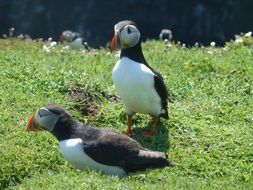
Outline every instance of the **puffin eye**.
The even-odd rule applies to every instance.
[[[132,32],[130,28],[131,27],[127,27],[127,33],[130,34]]]

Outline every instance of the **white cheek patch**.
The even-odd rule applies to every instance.
[[[35,116],[35,121],[37,121],[39,125],[45,128],[50,131],[52,131],[56,123],[60,117],[61,116],[51,113],[48,115],[40,116],[38,112],[37,112]]]
[[[114,31],[115,33],[118,32],[117,26],[119,25],[117,23],[114,27]]]
[[[123,29],[120,34],[120,39],[123,46],[123,48],[127,48],[132,47],[138,43],[140,39],[140,33],[138,29],[134,26],[133,25],[129,25],[124,28]],[[129,29],[127,28],[130,28],[131,32],[128,32]]]

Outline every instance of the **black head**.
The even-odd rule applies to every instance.
[[[67,31],[63,31],[60,37],[60,42],[63,42],[61,43],[66,42],[71,42],[75,39],[81,36],[80,35],[80,34],[76,32],[73,32],[69,30],[65,30]]]
[[[39,108],[30,118],[27,127],[27,131],[41,131],[46,130],[51,132],[58,140],[67,139],[72,133],[72,132],[77,125],[78,127],[78,122],[74,120],[72,116],[67,113],[65,109],[60,106],[54,105],[47,105],[47,106]]]
[[[141,35],[138,27],[136,23],[130,20],[125,20],[117,23],[114,27],[114,31],[115,33],[111,43],[111,50],[121,49],[119,50],[121,50],[120,57],[120,58],[124,57],[128,57],[128,58],[140,63],[142,63],[146,65],[148,65],[144,57],[141,46]]]
[[[111,50],[120,49],[125,49],[130,48],[137,45],[139,43],[140,39],[140,32],[135,22],[129,20],[125,20],[117,23],[114,27],[114,36],[111,43]]]

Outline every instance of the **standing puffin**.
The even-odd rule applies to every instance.
[[[160,117],[168,118],[167,102],[168,94],[164,81],[161,75],[148,65],[148,64],[144,57],[141,46],[141,41],[140,39],[141,35],[137,25],[133,21],[125,20],[118,23],[114,26],[114,35],[111,44],[111,50],[121,49],[120,58],[116,64],[113,69],[112,76],[113,82],[117,92],[121,98],[123,103],[125,107],[128,118],[128,128],[126,132],[127,135],[132,135],[132,115],[135,113],[140,113],[147,114],[152,116],[151,130],[144,132],[144,135],[150,137],[154,137],[158,121]]]
[[[108,175],[115,175],[122,177],[132,172],[144,171],[150,168],[161,168],[171,166],[173,166],[167,158],[167,156],[163,153],[146,149],[141,146],[138,142],[123,134],[115,132],[109,129],[87,126],[77,121],[60,106],[52,105],[48,105],[38,109],[29,119],[27,127],[27,131],[40,131],[45,130],[50,132],[59,140],[60,151],[66,160],[72,164],[76,168],[82,170],[86,168],[96,171],[101,171]]]
[[[60,37],[60,42],[62,43],[66,42],[69,43],[70,47],[73,49],[79,49],[83,48],[88,49],[88,43],[81,37],[80,33],[69,31],[71,30],[65,30],[67,31],[63,31]]]

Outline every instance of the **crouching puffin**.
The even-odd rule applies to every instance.
[[[121,49],[121,51],[119,60],[116,64],[113,69],[112,76],[113,82],[117,92],[121,98],[123,103],[125,107],[128,118],[128,128],[126,132],[127,135],[132,135],[132,115],[135,113],[140,113],[147,114],[152,116],[151,130],[144,132],[144,135],[150,137],[154,137],[158,121],[160,117],[168,118],[167,102],[168,94],[164,81],[161,75],[152,68],[149,65],[145,59],[142,50],[140,37],[141,35],[137,25],[133,21],[125,20],[118,23],[114,26],[114,35],[111,42],[111,50]]]
[[[69,43],[70,47],[73,49],[79,49],[83,48],[88,49],[88,43],[81,37],[80,33],[69,31],[71,30],[66,30],[64,31],[63,31],[60,37],[60,42],[62,43],[66,42]]]
[[[96,171],[101,171],[108,175],[115,175],[121,177],[123,177],[132,172],[144,171],[147,169],[168,167],[173,165],[167,158],[167,156],[163,153],[149,150],[144,148],[136,141],[126,135],[115,132],[109,129],[87,126],[77,121],[61,107],[56,105],[49,105],[39,108],[29,119],[27,127],[27,131],[40,131],[45,130],[50,132],[58,139],[59,143],[60,151],[66,160],[72,164],[76,168],[82,170],[87,168]]]

